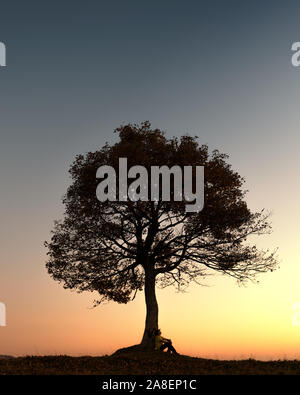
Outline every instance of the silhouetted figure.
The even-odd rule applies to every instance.
[[[159,350],[162,351],[167,348],[167,352],[175,354],[178,354],[174,347],[173,347],[171,339],[167,339],[161,336],[161,332],[159,329],[155,331],[155,350]]]

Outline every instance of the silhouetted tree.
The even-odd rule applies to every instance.
[[[138,125],[129,124],[116,129],[120,140],[113,145],[106,144],[102,149],[77,156],[70,169],[72,183],[63,199],[66,208],[63,221],[56,222],[50,243],[44,243],[48,248],[49,260],[46,265],[49,273],[55,280],[62,282],[65,288],[81,291],[97,291],[100,296],[95,305],[106,299],[127,304],[138,292],[144,289],[146,305],[146,323],[141,345],[146,348],[152,344],[151,332],[158,328],[158,307],[155,291],[156,284],[162,287],[174,285],[181,289],[193,281],[197,282],[211,271],[227,274],[242,282],[248,279],[254,280],[256,274],[273,270],[277,264],[274,252],[258,250],[256,246],[245,243],[248,236],[264,234],[270,231],[268,216],[264,211],[252,214],[244,200],[245,192],[242,188],[244,180],[227,162],[228,156],[216,150],[209,154],[207,145],[198,145],[197,138],[185,135],[180,138],[167,139],[160,129],[152,130],[149,121]],[[103,165],[109,165],[118,170],[119,157],[128,158],[128,168],[135,165],[143,165],[150,172],[150,166],[205,166],[205,202],[203,210],[198,213],[186,213],[185,202],[174,201],[172,194],[170,202],[158,201],[100,202],[96,196],[96,189],[99,182],[96,178],[96,170]]]

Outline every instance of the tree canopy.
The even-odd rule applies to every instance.
[[[136,293],[144,288],[147,308],[146,326],[145,331],[158,328],[158,309],[155,294],[155,285],[162,287],[173,285],[182,290],[192,281],[199,283],[209,273],[217,272],[234,277],[240,282],[255,280],[257,274],[272,271],[277,265],[275,251],[261,250],[249,243],[248,236],[269,233],[271,229],[267,213],[263,210],[259,212],[251,212],[245,200],[244,180],[228,162],[228,156],[216,150],[209,152],[207,145],[200,145],[197,137],[184,135],[179,138],[168,138],[160,129],[152,129],[149,121],[138,124],[123,125],[115,130],[119,138],[115,144],[106,143],[101,149],[76,157],[70,169],[72,182],[63,198],[65,208],[64,219],[56,222],[50,242],[46,242],[49,258],[46,265],[49,274],[66,288],[81,291],[96,291],[99,295],[96,304],[104,300],[111,300],[121,303],[126,303],[133,299]],[[150,171],[151,166],[204,166],[204,206],[201,212],[185,212],[185,201],[175,201],[173,195],[168,203],[160,198],[156,201],[99,201],[96,196],[96,189],[99,181],[96,177],[97,169],[104,164],[118,169],[119,158],[127,158],[128,166],[142,165]]]

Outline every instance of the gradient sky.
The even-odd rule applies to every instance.
[[[7,45],[7,68],[0,68],[0,224],[0,299],[7,307],[7,327],[0,327],[0,354],[42,354],[101,355],[140,341],[144,326],[145,310],[143,293],[126,306],[110,303],[91,310],[93,295],[76,293],[65,290],[50,278],[45,269],[46,251],[42,243],[49,238],[53,222],[62,216],[61,197],[69,184],[68,169],[76,154],[96,150],[107,141],[114,142],[117,136],[111,132],[122,123],[148,120],[171,136],[187,133],[200,135],[200,142],[229,154],[232,166],[246,178],[247,201],[251,209],[256,210],[264,207],[272,211],[273,234],[253,240],[263,248],[279,248],[280,270],[259,277],[260,283],[239,287],[233,279],[220,276],[206,278],[204,287],[191,285],[187,293],[179,294],[172,288],[157,291],[160,310],[160,326],[167,337],[171,337],[180,353],[211,358],[300,358],[300,326],[292,325],[293,303],[300,302],[299,200],[300,92],[300,69],[291,65],[291,44],[300,40],[300,5],[298,1],[153,1],[0,1],[0,40]]]

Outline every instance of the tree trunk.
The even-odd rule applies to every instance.
[[[155,279],[154,268],[150,267],[145,270],[145,289],[146,313],[146,317],[145,328],[142,340],[141,345],[147,349],[154,349],[154,340],[155,336],[154,332],[158,329],[158,306],[156,298],[155,287]]]

